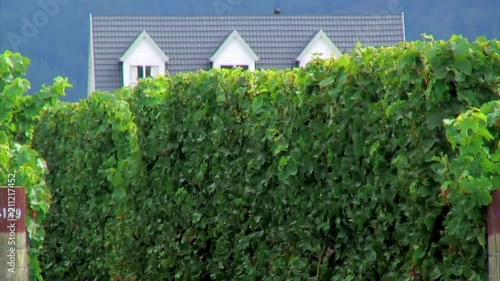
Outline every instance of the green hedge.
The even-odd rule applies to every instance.
[[[454,117],[468,107],[499,99],[500,87],[500,42],[480,38],[473,44],[455,35],[450,41],[413,42],[382,49],[360,48],[336,61],[316,61],[304,69],[247,72],[239,70],[203,71],[143,81],[133,92],[123,89],[113,94],[97,93],[78,104],[55,107],[45,115],[35,134],[36,149],[47,159],[51,173],[48,179],[55,195],[43,259],[43,267],[48,280],[410,280],[482,280],[486,279],[485,210],[484,205],[470,203],[467,214],[453,215],[453,204],[468,200],[468,193],[453,197],[456,203],[441,196],[442,167],[435,157],[455,154],[447,141],[442,120]]]
[[[46,178],[53,189],[54,198],[46,229],[48,233],[42,258],[44,273],[46,280],[110,280],[109,272],[106,261],[107,255],[112,253],[106,247],[111,235],[106,226],[109,220],[115,219],[115,209],[121,199],[120,191],[123,187],[124,181],[129,181],[133,176],[133,165],[125,166],[133,150],[138,151],[135,127],[130,121],[131,117],[128,104],[117,99],[113,95],[96,93],[90,99],[82,101],[78,104],[65,104],[49,109],[51,120],[42,120],[37,127],[37,149],[46,156],[50,173]],[[129,123],[124,122],[128,118]],[[122,179],[121,174],[126,175]]]

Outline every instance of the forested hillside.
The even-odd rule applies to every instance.
[[[14,1],[0,0],[0,50],[8,49],[21,52],[32,59],[32,66],[28,75],[33,84],[33,88],[38,88],[43,83],[49,84],[56,75],[68,76],[74,88],[68,91],[67,100],[74,101],[85,97],[87,85],[87,70],[89,14],[106,15],[125,14],[158,15],[189,15],[267,14],[272,13],[274,6],[280,6],[283,14],[351,14],[394,13],[405,12],[407,39],[412,40],[420,39],[420,33],[434,34],[436,38],[447,39],[453,34],[461,34],[470,39],[483,35],[489,38],[500,38],[500,0],[483,0],[469,1],[463,0],[419,1],[397,0],[372,1],[366,0],[293,0],[287,1],[251,0],[189,0],[179,1],[151,0],[147,1],[97,0],[18,0]],[[44,9],[40,3],[57,3],[47,8],[49,4]],[[33,28],[26,27],[31,24]]]

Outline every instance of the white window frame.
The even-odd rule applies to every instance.
[[[139,79],[143,79],[149,77],[155,77],[159,75],[160,66],[156,65],[131,65],[130,68],[130,73],[129,84],[130,86],[134,86],[138,84],[139,80]],[[147,75],[148,69],[149,67],[149,75]],[[139,76],[139,71],[141,72]]]
[[[250,69],[250,65],[236,64],[232,65],[226,64],[228,65],[224,64],[226,65],[220,65],[220,68],[223,69],[231,69],[239,67],[243,69],[244,70],[248,70]]]

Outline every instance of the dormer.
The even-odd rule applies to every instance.
[[[251,48],[235,29],[229,35],[224,41],[221,45],[216,51],[210,58],[211,63],[213,68],[227,68],[242,67],[243,69],[247,69],[251,71],[255,71],[255,63],[260,59]]]
[[[341,56],[341,52],[339,50],[323,30],[319,30],[315,35],[309,42],[307,46],[303,49],[299,56],[296,58],[299,67],[303,67],[317,56],[324,59],[327,59],[331,57],[338,58]]]
[[[149,35],[146,31],[142,31],[120,58],[123,69],[123,86],[133,86],[137,85],[139,79],[149,77],[154,77],[165,73],[165,67],[169,59],[163,52],[153,39]]]

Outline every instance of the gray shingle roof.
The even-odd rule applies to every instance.
[[[241,16],[92,16],[92,23],[95,84],[97,90],[112,91],[122,86],[122,72],[119,59],[141,32],[146,31],[170,59],[166,70],[173,74],[184,71],[194,71],[211,67],[209,59],[232,31],[236,29],[243,38],[260,58],[255,68],[288,68],[296,65],[295,59],[316,33],[322,29],[342,52],[349,52],[358,41],[367,46],[383,46],[394,45],[405,40],[404,31],[403,14],[399,15],[305,15],[301,16],[283,15]]]

